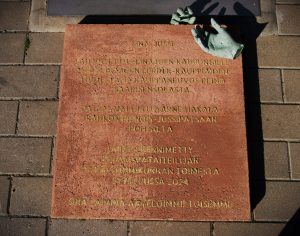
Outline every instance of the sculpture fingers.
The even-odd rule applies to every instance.
[[[179,25],[177,24],[183,23],[194,24],[196,17],[193,16],[193,14],[192,10],[188,7],[183,10],[182,8],[178,8],[176,12],[177,13],[172,14],[172,17],[170,23],[174,25]]]
[[[178,25],[181,24],[177,21],[173,19],[171,19],[170,24],[174,25]]]
[[[209,32],[206,31],[198,25],[196,25],[195,28],[195,30],[200,37],[204,40],[209,36]]]
[[[185,23],[192,24],[195,22],[196,18],[194,17],[190,17],[192,18],[188,18],[180,19],[180,21]]]
[[[194,24],[196,20],[196,17],[192,16],[194,17],[189,18],[188,22],[186,23],[193,24]]]
[[[194,14],[191,8],[190,7],[186,7],[186,11],[187,11],[189,15],[193,15]]]
[[[198,35],[197,31],[195,30],[197,29],[191,29],[192,34],[195,39]]]
[[[211,19],[211,26],[219,33],[224,31],[224,30],[212,17]]]
[[[204,45],[204,40],[200,38],[202,37],[198,35],[200,34],[198,34],[196,29],[192,29],[191,32],[192,30],[192,34],[196,43],[199,45],[202,50],[208,53],[209,53],[209,49]]]
[[[173,14],[172,15],[172,20],[180,21],[181,20],[180,16],[176,13],[175,13]]]
[[[181,20],[181,19],[178,14],[179,13],[174,13],[173,15],[172,13],[172,17],[170,23],[171,24],[175,25],[179,25]]]
[[[177,11],[177,12],[181,18],[182,17],[185,16],[184,10],[182,8],[178,8]]]

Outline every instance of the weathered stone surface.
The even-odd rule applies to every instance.
[[[283,76],[285,84],[285,88],[286,100],[288,102],[300,102],[300,70],[283,70]]]
[[[266,192],[263,198],[258,204],[254,212],[255,220],[279,220],[286,221],[292,218],[296,212],[299,206],[300,202],[300,182],[266,182]]]
[[[185,220],[249,220],[250,214],[243,89],[241,58],[235,60],[219,59],[203,52],[191,37],[190,26],[150,25],[128,25],[124,27],[117,25],[74,25],[67,28],[65,42],[64,60],[62,70],[60,109],[58,121],[57,150],[55,164],[52,217],[80,218]]]
[[[205,236],[209,236],[210,234],[210,223],[190,222],[148,222],[142,221],[140,222],[132,222],[131,225],[130,230],[131,236],[137,236],[141,235],[146,236],[158,235],[163,236],[167,236],[171,235],[173,236],[190,235]]]
[[[260,69],[259,71],[259,75],[260,95],[260,100],[264,102],[274,102],[274,101],[278,102],[282,102],[282,88],[281,81],[280,70],[272,69]]]
[[[276,14],[276,9],[275,0],[264,0],[260,1],[261,5],[260,4],[261,11],[261,15],[256,17],[258,23],[263,24],[264,24],[264,29],[261,35],[277,35],[278,33],[277,21]]]
[[[56,131],[57,106],[57,102],[47,101],[30,101],[26,102],[21,102],[20,107],[20,116],[18,134],[27,134],[54,135]]]
[[[279,138],[296,139],[300,139],[300,105],[262,105],[262,116],[263,136],[266,138]]]
[[[70,235],[75,236],[79,236],[83,235],[87,236],[102,235],[127,236],[127,222],[118,221],[94,220],[65,220],[61,219],[61,220],[52,219],[49,226],[49,231],[48,236],[55,236],[57,235],[62,236],[68,236]]]
[[[0,172],[5,173],[49,173],[50,164],[51,146],[52,140],[49,138],[0,138]]]
[[[12,181],[12,185],[10,207],[10,213],[16,215],[40,215],[45,216],[49,215],[50,211],[51,199],[51,179],[43,177],[15,177]]]
[[[65,30],[66,24],[77,24],[85,17],[81,16],[76,16],[78,17],[70,16],[65,17],[61,16],[57,17],[53,16],[48,16],[47,11],[47,1],[45,0],[31,0],[31,11],[29,25],[29,30],[32,32],[64,32]]]
[[[267,36],[263,37],[259,37],[257,40],[257,46],[258,62],[259,66],[264,67],[278,67],[287,68],[296,67],[300,67],[300,54],[297,53],[300,46],[300,37],[286,36]]]
[[[61,33],[31,33],[29,37],[30,42],[30,46],[27,52],[25,60],[25,63],[38,63],[36,64],[53,63],[57,64],[61,63],[62,58],[63,40],[63,34]]]
[[[0,30],[27,30],[28,24],[28,20],[30,8],[30,2],[6,2],[0,1]]]
[[[300,179],[300,147],[300,143],[292,143],[290,144],[291,154],[291,173],[292,179]]]
[[[273,179],[273,178],[284,179],[289,179],[288,154],[288,150],[287,143],[283,142],[265,142],[264,145],[264,149],[265,171],[265,177]]]
[[[263,235],[279,235],[283,228],[284,228],[285,224],[281,223],[231,223],[225,222],[227,223],[215,223],[214,232],[215,232],[215,236],[225,236],[240,235],[244,236]]]
[[[0,176],[0,214],[6,214],[8,213],[7,210],[8,201],[9,193],[10,180],[9,177],[5,176]]]
[[[0,220],[0,225],[1,235],[4,236],[21,236],[19,235],[26,236],[41,235],[45,235],[46,227],[46,219],[38,218],[7,218],[1,217]]]
[[[0,34],[0,63],[21,63],[23,62],[24,52],[25,34],[21,33],[4,33]]]
[[[13,134],[15,133],[16,123],[17,118],[18,102],[16,101],[0,101],[0,134]]]
[[[52,98],[57,96],[57,88],[59,77],[59,66],[17,66],[19,67],[11,66],[0,66],[0,97],[15,97],[30,98],[43,97]]]
[[[279,34],[298,35],[300,34],[300,26],[299,28],[300,22],[300,13],[299,15],[300,10],[300,6],[296,5],[278,5],[277,8],[277,12],[278,26]]]

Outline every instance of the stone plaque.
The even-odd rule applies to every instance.
[[[256,15],[260,15],[260,7],[259,0],[185,0],[173,0],[155,1],[155,3],[151,0],[134,0],[136,1],[128,0],[124,1],[116,0],[104,1],[106,0],[48,0],[48,15],[53,15],[57,16],[67,15],[71,16],[78,15],[148,15],[170,15],[176,11],[178,7],[192,6],[191,7],[196,15],[218,15],[223,8],[225,15],[238,15],[243,16]]]
[[[52,199],[52,217],[60,218],[82,218],[152,220],[185,220],[189,221],[222,220],[250,220],[250,211],[246,139],[242,67],[241,56],[236,60],[221,59],[204,53],[195,42],[191,34],[191,26],[151,25],[71,25],[66,28],[61,76],[57,140]]]

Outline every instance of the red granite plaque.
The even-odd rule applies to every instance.
[[[205,54],[195,42],[191,33],[192,26],[152,25],[73,25],[67,27],[65,35],[63,62],[61,73],[59,115],[52,201],[52,217],[58,218],[160,220],[199,221],[250,220],[250,213],[248,173],[242,67],[241,57],[235,60],[222,59]]]

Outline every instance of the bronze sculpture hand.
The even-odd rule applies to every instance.
[[[177,24],[183,23],[194,24],[196,18],[197,17],[193,16],[193,12],[190,7],[187,7],[183,10],[182,8],[178,8],[176,13],[172,14],[172,18],[170,22],[170,23],[174,25],[179,25]]]
[[[198,25],[197,24],[193,30],[192,28],[192,33],[196,42],[201,48],[201,49],[210,54],[216,56],[224,58],[234,59],[238,57],[241,53],[244,47],[244,45],[235,42],[225,29],[220,26],[212,17],[211,19],[211,25],[217,32],[217,34],[211,33],[206,31]]]

